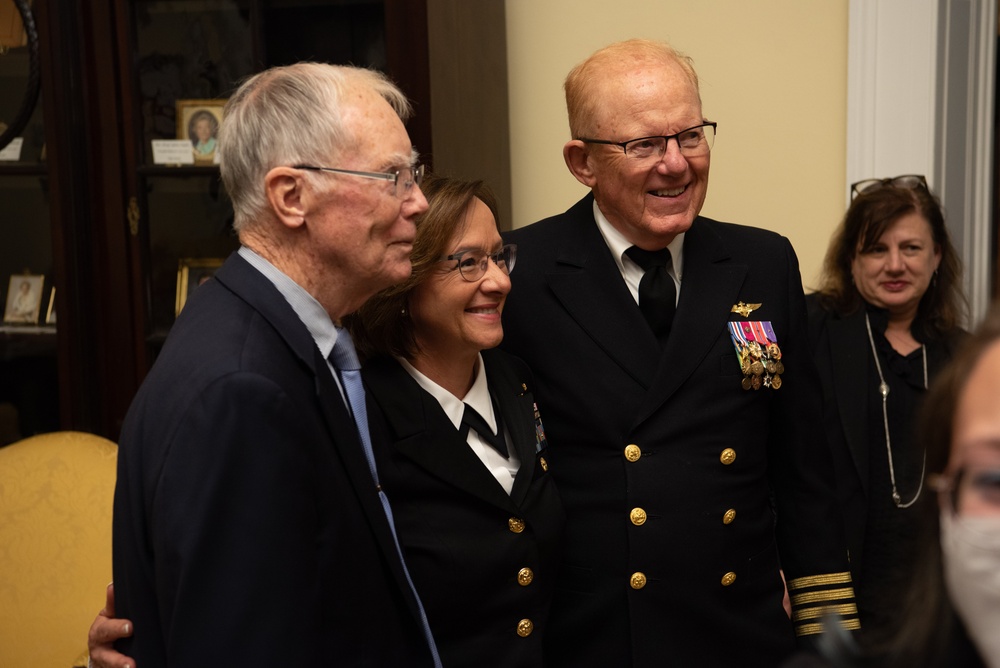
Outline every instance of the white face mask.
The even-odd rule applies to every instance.
[[[940,516],[942,550],[945,579],[950,599],[986,664],[992,668],[1000,668],[1000,516],[966,517],[956,518],[946,509]]]

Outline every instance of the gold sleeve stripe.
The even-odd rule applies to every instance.
[[[797,636],[815,635],[823,632],[823,623],[812,623],[810,624],[805,624],[795,627],[795,632]],[[847,630],[857,630],[861,628],[860,621],[856,619],[840,620],[841,627]]]
[[[833,601],[854,598],[854,590],[850,587],[812,592],[798,594],[791,596],[791,602],[793,606],[797,606],[811,603]]]
[[[857,615],[858,611],[855,603],[814,607],[798,609],[794,612],[793,621],[798,622],[807,619],[815,619],[823,616],[829,613],[843,616],[852,615]]]
[[[803,577],[793,579],[788,582],[789,591],[809,587],[836,584],[846,584],[851,582],[851,577],[850,572],[842,572]]]

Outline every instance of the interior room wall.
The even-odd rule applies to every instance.
[[[510,107],[513,226],[519,227],[564,210],[587,192],[568,172],[562,158],[562,147],[569,137],[561,83],[571,68],[601,46],[632,37],[666,40],[693,58],[700,77],[705,115],[720,124],[713,154],[709,192],[702,214],[726,221],[767,228],[788,236],[797,251],[806,288],[815,286],[829,237],[843,215],[847,190],[846,177],[848,0],[698,0],[505,0]]]

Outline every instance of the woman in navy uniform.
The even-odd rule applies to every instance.
[[[421,596],[445,666],[483,665],[542,666],[542,643],[554,587],[564,521],[562,506],[547,468],[544,431],[532,394],[533,379],[523,361],[493,348],[502,340],[501,314],[510,285],[517,247],[503,244],[498,231],[496,198],[482,183],[430,177],[421,185],[430,207],[420,219],[412,257],[413,273],[407,282],[382,293],[366,304],[349,325],[363,359],[369,419],[381,480],[392,503],[399,539],[414,583]]]

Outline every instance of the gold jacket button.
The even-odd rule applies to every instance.
[[[543,472],[547,472],[548,468],[548,465],[546,460],[544,457],[540,457],[539,460],[540,466],[543,471]]]
[[[641,456],[641,451],[640,447],[634,444],[628,444],[624,450],[625,458],[630,462],[634,462],[639,460]]]
[[[647,579],[644,573],[640,572],[636,572],[631,575],[630,580],[630,585],[632,589],[638,590],[643,588],[647,583]]]
[[[735,509],[729,508],[724,514],[722,520],[723,524],[727,525],[732,523],[736,517],[736,513]]]
[[[730,465],[735,461],[736,457],[736,453],[734,449],[730,448],[725,448],[720,455],[720,460],[722,464],[726,465]]]
[[[511,517],[508,521],[509,530],[514,533],[518,534],[523,532],[525,527],[525,523],[521,518]]]
[[[533,622],[529,619],[523,619],[518,622],[517,628],[517,634],[521,637],[528,637],[533,631]]]
[[[532,569],[526,567],[519,570],[517,576],[518,583],[522,586],[528,586],[533,580],[534,575]]]
[[[729,586],[735,582],[736,578],[736,574],[733,572],[728,572],[722,576],[721,581],[722,586]]]
[[[636,507],[631,510],[630,515],[630,519],[633,524],[637,526],[641,526],[646,522],[647,516],[646,512],[642,508]]]

